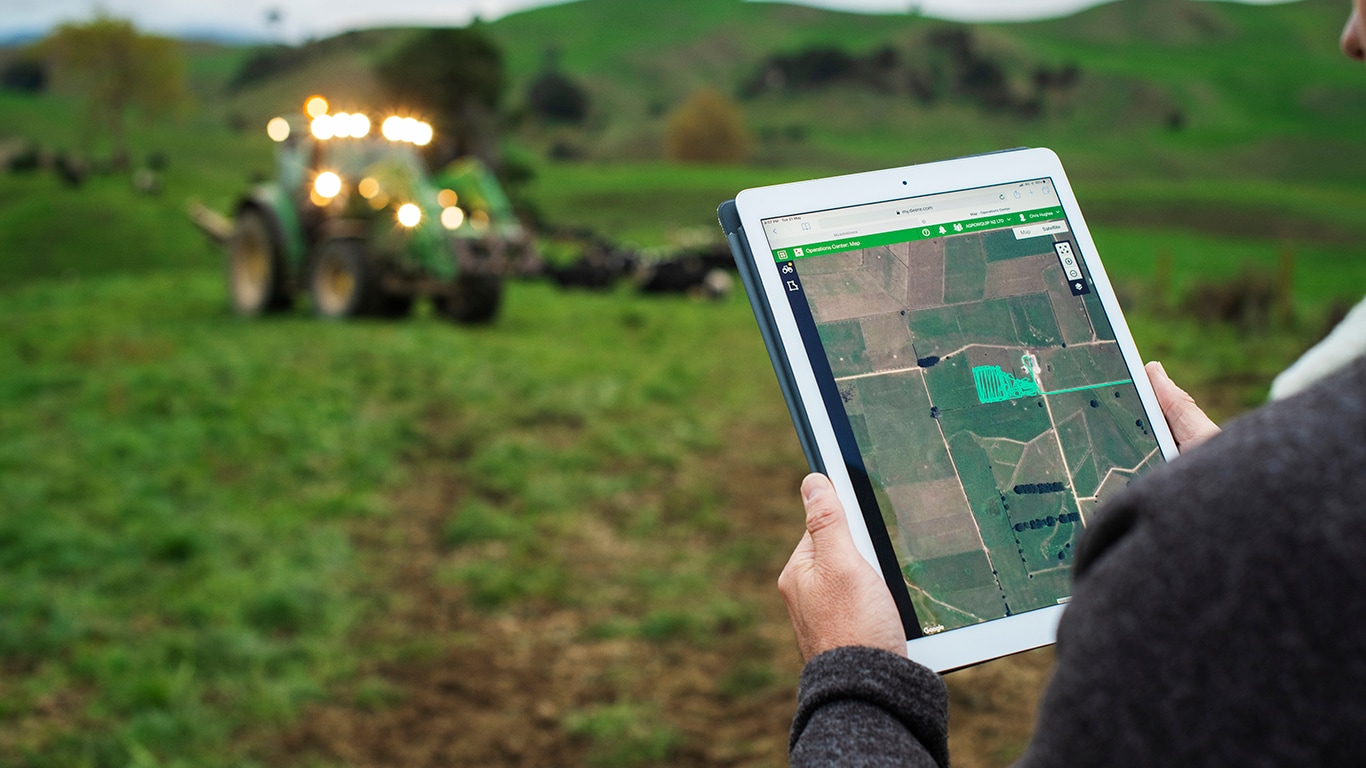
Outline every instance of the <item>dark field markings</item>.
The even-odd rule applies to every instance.
[[[1050,422],[1053,426],[1052,432],[1057,444],[1059,454],[1063,463],[1064,474],[1070,479],[1074,475],[1067,459],[1066,449],[1062,442],[1061,436],[1057,427],[1057,421],[1052,411],[1051,398],[1046,396],[1040,399],[1044,404]],[[1073,511],[1081,513],[1081,504],[1074,487],[1069,490],[1069,495],[1072,501]]]

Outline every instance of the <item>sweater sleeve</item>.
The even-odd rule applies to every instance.
[[[826,652],[812,659],[803,671],[799,689],[798,708],[790,736],[790,764],[795,768],[806,766],[866,766],[870,768],[917,766],[944,768],[948,765],[947,744],[947,690],[940,676],[925,667],[885,651],[858,647],[845,647]]]
[[[1362,504],[1366,494],[1366,362],[1360,361],[1319,387],[1246,416],[1205,445],[1141,479],[1101,511],[1085,533],[1075,565],[1073,599],[1059,627],[1057,662],[1023,766],[1129,765],[1359,765],[1366,690],[1366,623],[1360,620],[1359,600],[1366,592],[1366,527]]]
[[[1020,767],[1190,765],[1215,766],[1360,765],[1366,716],[1366,624],[1359,611],[1366,580],[1366,359],[1360,359],[1318,386],[1242,418],[1218,437],[1168,466],[1144,476],[1097,514],[1082,540],[1075,567],[1073,598],[1059,628],[1057,668],[1040,705],[1036,730]],[[804,669],[789,749],[792,766],[947,766],[947,695],[942,681],[932,671],[884,651],[844,647],[818,656]]]

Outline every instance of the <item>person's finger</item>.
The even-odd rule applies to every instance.
[[[1199,408],[1192,396],[1175,384],[1170,378],[1160,362],[1150,362],[1144,368],[1153,386],[1163,414],[1180,449],[1187,450],[1204,442],[1220,432],[1220,428]]]
[[[849,532],[845,518],[845,512],[830,480],[822,474],[812,473],[804,479],[801,490],[806,512],[806,528],[812,540],[813,550],[818,551],[852,546],[852,538]]]
[[[847,523],[846,514],[831,482],[825,476],[813,474],[803,480],[802,490],[807,530],[778,579],[779,590],[787,606],[802,657],[807,660],[825,651],[843,646],[860,645],[883,649],[904,655],[905,635],[891,593],[876,571],[858,552]]]
[[[1360,61],[1366,60],[1366,40],[1362,40],[1362,26],[1359,9],[1354,8],[1343,30],[1340,41],[1341,50],[1350,58]]]

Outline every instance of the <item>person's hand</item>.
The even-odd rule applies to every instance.
[[[1340,44],[1341,50],[1350,58],[1360,61],[1366,60],[1366,0],[1355,0],[1352,12],[1342,32]]]
[[[1219,433],[1220,429],[1196,404],[1193,398],[1170,379],[1160,362],[1150,362],[1144,367],[1157,396],[1160,407],[1179,449],[1185,451],[1202,443]]]
[[[811,474],[804,479],[801,489],[806,511],[806,532],[779,577],[778,586],[788,609],[803,660],[807,661],[822,652],[845,646],[865,646],[884,649],[905,657],[905,636],[895,604],[885,583],[857,550],[847,525],[844,510],[829,479],[819,474]]]

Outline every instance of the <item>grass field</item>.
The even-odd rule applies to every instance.
[[[750,516],[726,506],[727,472],[746,466],[796,482],[800,463],[743,305],[559,294],[539,285],[517,288],[497,330],[468,331],[431,317],[400,324],[326,324],[302,317],[267,323],[246,323],[227,315],[217,274],[197,273],[40,284],[6,294],[3,389],[3,562],[9,586],[3,595],[6,715],[12,722],[0,750],[22,764],[117,763],[143,752],[200,765],[236,765],[252,754],[222,749],[244,728],[289,719],[375,658],[425,657],[460,648],[464,630],[407,637],[381,649],[357,641],[357,629],[385,615],[387,600],[373,585],[392,577],[357,552],[356,533],[405,526],[403,489],[415,482],[449,484],[450,496],[435,502],[437,577],[470,611],[521,616],[572,611],[579,621],[569,643],[636,642],[669,654],[697,644],[714,649],[755,643],[735,663],[773,685],[777,647],[743,629],[772,609],[746,602],[724,584],[772,574],[782,550],[755,546]],[[560,328],[592,329],[566,340]]]
[[[424,308],[405,322],[322,323],[304,312],[255,323],[228,314],[220,259],[183,215],[190,198],[225,211],[253,175],[271,173],[270,144],[258,126],[238,133],[227,123],[296,108],[300,91],[373,87],[364,66],[407,33],[398,29],[338,43],[299,72],[235,94],[222,89],[249,51],[202,45],[189,50],[197,107],[177,123],[132,123],[134,156],[168,155],[161,196],[134,195],[126,176],[100,175],[73,189],[46,173],[0,175],[0,740],[0,765],[40,767],[466,765],[783,765],[798,662],[772,582],[801,530],[795,494],[804,464],[744,298],[714,303],[640,296],[625,287],[601,294],[561,292],[536,281],[510,286],[505,313],[491,328],[456,328]],[[956,102],[931,108],[857,94],[818,92],[745,104],[752,131],[806,124],[802,141],[765,148],[750,165],[678,166],[655,153],[664,110],[703,83],[731,92],[763,55],[836,40],[857,51],[918,40],[930,22],[711,0],[688,6],[589,0],[506,18],[488,27],[507,46],[514,103],[553,40],[568,73],[592,83],[596,120],[570,137],[597,153],[579,164],[539,160],[546,136],[529,129],[507,140],[535,162],[528,193],[551,222],[587,226],[650,249],[713,232],[715,205],[745,187],[1025,144],[1055,146],[1067,165],[1139,345],[1223,420],[1263,401],[1270,377],[1321,334],[1335,305],[1359,298],[1366,283],[1360,124],[1366,113],[1366,80],[1332,52],[1343,4],[1321,0],[1261,8],[1193,3],[1206,18],[1153,26],[1171,8],[1119,2],[1069,21],[981,28],[981,39],[1034,63],[1077,62],[1095,78],[1094,107],[1027,123]],[[955,765],[1004,765],[1018,754],[1047,665],[1046,653],[952,675]],[[0,93],[0,139],[34,139],[50,150],[107,152],[75,100]],[[1197,314],[1251,270],[1288,292],[1288,310],[1264,319]],[[987,609],[995,590],[976,592],[985,558],[927,563]],[[1179,133],[1125,107],[1146,86],[1190,118]],[[971,376],[946,361],[932,370],[971,396]],[[987,455],[1028,462],[997,444]],[[632,34],[593,36],[631,21]]]

